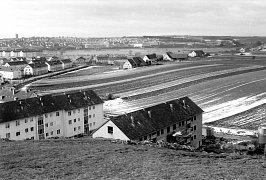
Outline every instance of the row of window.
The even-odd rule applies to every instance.
[[[25,119],[24,122],[27,123],[30,121],[31,123],[33,120],[33,118],[29,118],[31,119]],[[22,120],[17,120],[16,122],[16,126],[19,126],[20,125],[20,121]],[[5,125],[6,128],[10,128],[10,123],[6,123],[6,127]]]
[[[60,116],[60,113],[58,112],[56,112],[56,116]],[[45,114],[45,118],[48,118],[48,114]],[[53,115],[53,113],[50,113],[50,117],[54,116]]]
[[[68,116],[71,116],[72,112],[73,112],[74,115],[76,112],[75,110],[71,111],[68,111]],[[84,108],[84,114],[87,114],[88,112],[88,108]],[[90,105],[89,110],[94,109],[95,109],[95,106],[93,106],[91,107]],[[80,113],[80,109],[76,110],[79,112],[77,113]]]
[[[60,134],[60,129],[59,129],[55,132],[58,134]],[[54,133],[52,130],[50,133],[51,137]],[[49,137],[49,133],[46,133],[46,137]]]
[[[6,133],[6,138],[9,139],[10,137],[10,133]],[[19,136],[20,134],[20,132],[16,132],[16,136]],[[32,139],[34,139],[34,137],[29,138]]]
[[[70,126],[72,124],[72,120],[69,120],[68,124],[69,123]],[[73,123],[76,123],[77,121],[75,118],[73,121]],[[80,118],[78,118],[78,122],[79,120],[80,122]]]

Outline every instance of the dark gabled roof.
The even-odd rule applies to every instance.
[[[139,66],[144,66],[148,64],[140,57],[134,57],[132,58],[135,63]]]
[[[64,59],[60,61],[64,63],[64,64],[67,63],[72,63],[71,59]]]
[[[135,140],[146,135],[156,132],[162,129],[177,123],[188,119],[203,112],[203,110],[187,97],[184,97],[179,99],[171,101],[150,107],[145,109],[132,112],[128,114],[116,116],[110,116],[110,120],[130,139]],[[172,104],[173,110],[171,110],[170,104]],[[150,111],[151,117],[150,119],[148,111]]]
[[[31,67],[34,68],[38,68],[47,67],[47,64],[43,63],[34,63],[30,64],[27,64]]]
[[[157,57],[155,53],[147,55],[146,56],[150,59],[157,59]]]
[[[27,65],[28,63],[25,61],[12,61],[8,62],[5,63],[7,63],[11,66],[23,65]]]
[[[0,123],[28,117],[40,115],[51,112],[62,110],[66,110],[66,111],[93,105],[101,104],[104,102],[100,98],[94,91],[90,90],[86,90],[84,91],[79,91],[69,92],[58,94],[46,95],[38,97],[31,98],[20,100],[7,102],[0,104]]]
[[[24,99],[28,98],[33,97],[36,95],[36,92],[32,90],[27,92],[25,91],[16,91],[14,88],[13,92],[11,89],[2,89],[4,90],[0,90],[0,95],[2,96],[2,100],[0,100],[0,101],[5,102],[10,101],[14,101],[14,98],[20,99]],[[14,90],[14,95],[13,93]]]
[[[109,56],[97,56],[97,60],[109,60]]]
[[[177,54],[170,52],[166,52],[166,53],[170,58],[174,60],[178,59],[178,58]]]
[[[80,59],[85,60],[87,60],[83,57],[80,57],[75,60],[82,60]]]
[[[195,52],[197,56],[204,56],[204,54],[205,54],[203,50],[194,50],[194,52]]]
[[[127,58],[127,56],[115,56],[113,57],[109,57],[109,60],[126,60]]]
[[[47,61],[46,63],[52,66],[55,65],[61,64],[63,63],[59,60],[56,60],[52,61]]]
[[[128,62],[134,67],[138,65],[133,61],[135,60],[129,59],[128,58]]]

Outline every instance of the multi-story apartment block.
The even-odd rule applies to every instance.
[[[88,133],[104,124],[103,113],[103,101],[91,90],[85,90],[87,91],[70,92],[59,94],[47,95],[15,101],[6,102],[0,104],[0,138],[7,138],[12,140],[35,139],[45,139],[55,137],[73,137],[81,134]]]
[[[183,144],[187,144],[197,148],[202,145],[202,116],[203,110],[187,97],[182,98],[178,99],[142,109],[133,112],[129,112],[125,114],[117,115],[110,115],[105,123],[92,134],[94,138],[100,137],[117,139],[124,140],[132,140],[141,141],[150,140],[155,142],[163,140],[169,142],[175,142]]]

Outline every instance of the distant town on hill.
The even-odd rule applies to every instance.
[[[6,50],[4,51],[13,50],[33,51],[44,50],[64,50],[91,49],[96,49],[129,48],[148,48],[152,47],[163,48],[197,48],[220,47],[241,47],[252,48],[257,47],[263,45],[266,41],[266,37],[244,37],[222,36],[196,36],[182,35],[154,36],[131,36],[115,37],[89,38],[67,37],[62,36],[56,37],[25,37],[19,38],[18,34],[16,34],[15,38],[10,38],[0,39],[0,50]]]

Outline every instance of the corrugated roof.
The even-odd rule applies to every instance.
[[[63,63],[59,61],[61,60],[55,60],[53,61],[47,61],[46,63],[52,66],[55,65],[61,64]]]
[[[179,99],[154,106],[145,109],[132,112],[128,114],[116,116],[111,116],[110,119],[127,137],[133,140],[155,132],[184,120],[186,120],[190,118],[203,112],[203,110],[187,97],[184,97]],[[173,111],[171,109],[170,104],[172,104]],[[151,116],[152,117],[148,116],[150,111]]]
[[[61,62],[66,63],[72,63],[71,59],[65,59],[61,60]]]
[[[145,55],[150,59],[157,59],[157,57],[155,53],[153,54]]]
[[[28,65],[33,68],[38,68],[47,67],[47,64],[43,63],[33,63]]]
[[[58,94],[46,95],[38,97],[31,98],[20,100],[7,102],[0,104],[0,123],[33,116],[40,115],[51,112],[62,110],[66,110],[66,111],[93,105],[102,104],[103,102],[101,98],[92,90],[86,90],[84,91],[69,92]]]

